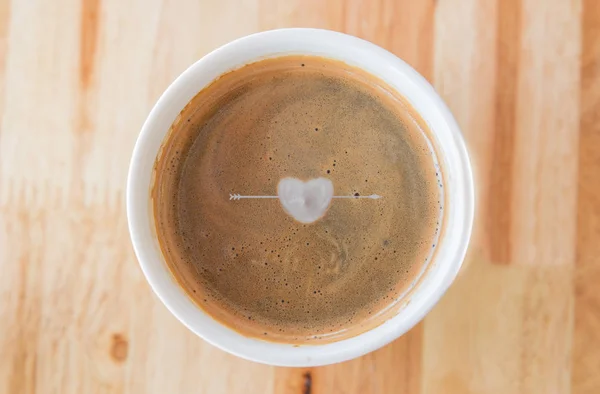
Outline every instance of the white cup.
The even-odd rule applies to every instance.
[[[391,53],[367,41],[337,32],[315,29],[282,29],[253,34],[228,43],[205,56],[190,67],[169,86],[153,108],[143,126],[134,149],[129,171],[127,189],[127,210],[130,233],[136,255],[143,271],[153,290],[171,312],[188,328],[208,342],[228,352],[249,360],[278,366],[316,366],[344,361],[366,354],[387,344],[405,333],[420,321],[436,303],[454,280],[463,262],[471,233],[474,210],[474,194],[472,172],[467,151],[459,128],[449,110],[428,82],[411,67]],[[331,343],[311,345],[296,345],[270,342],[244,336],[218,322],[194,304],[175,280],[167,267],[157,241],[150,195],[153,177],[153,166],[162,142],[175,119],[186,104],[204,87],[223,73],[260,59],[289,54],[316,55],[339,60],[362,69],[380,78],[403,95],[424,120],[432,132],[444,176],[445,204],[444,229],[433,259],[419,280],[415,280],[413,289],[401,300],[396,314],[380,325],[357,336]]]

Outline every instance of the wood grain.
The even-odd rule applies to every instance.
[[[0,321],[0,393],[278,393],[300,394],[363,393],[457,394],[470,393],[600,393],[600,298],[596,289],[600,276],[600,187],[600,4],[595,0],[286,0],[146,0],[76,0],[36,1],[0,0]],[[237,359],[196,338],[169,314],[148,288],[131,249],[125,217],[124,192],[129,158],[142,122],[165,87],[192,62],[227,41],[256,31],[289,26],[322,27],[346,32],[377,43],[403,58],[431,81],[453,112],[464,132],[475,169],[478,200],[475,229],[466,263],[455,284],[421,324],[385,348],[346,363],[311,369],[274,368]]]

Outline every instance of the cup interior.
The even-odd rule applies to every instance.
[[[459,270],[465,255],[472,228],[474,204],[473,180],[468,155],[459,129],[452,115],[429,83],[413,69],[394,55],[373,44],[355,37],[331,31],[314,29],[283,29],[254,34],[234,41],[210,53],[191,66],[170,85],[153,108],[143,126],[134,149],[129,172],[127,190],[127,209],[130,232],[135,252],[144,273],[153,290],[170,311],[188,328],[210,343],[228,352],[247,359],[272,365],[289,366],[316,366],[343,361],[365,354],[390,342],[406,332],[422,319],[449,287]],[[191,301],[172,276],[165,263],[156,238],[150,197],[154,164],[162,143],[173,122],[187,103],[205,86],[222,74],[263,58],[294,54],[315,55],[342,61],[364,70],[381,79],[401,94],[421,116],[431,130],[441,166],[444,170],[445,201],[444,230],[430,265],[403,300],[395,315],[375,328],[354,337],[331,343],[314,345],[292,345],[264,341],[244,336],[214,320]]]

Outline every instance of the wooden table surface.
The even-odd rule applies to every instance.
[[[164,0],[0,0],[0,393],[238,393],[261,394],[400,393],[423,394],[458,393],[600,393],[600,0],[241,0],[168,1]],[[477,201],[475,232],[465,266],[454,285],[422,323],[389,346],[354,361],[313,369],[274,368],[244,361],[208,345],[183,327],[152,294],[134,257],[127,230],[124,198],[128,161],[140,127],[157,97],[177,75],[201,56],[232,39],[255,31],[292,26],[322,27],[347,32],[372,41],[399,55],[428,78],[447,102],[464,131],[476,173]]]

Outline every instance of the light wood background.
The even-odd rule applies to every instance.
[[[463,393],[600,393],[600,0],[189,0],[0,0],[0,393],[289,393],[293,394],[370,393],[452,394]],[[475,166],[478,198],[475,232],[465,267],[449,292],[421,324],[389,346],[349,363],[303,370],[268,367],[235,358],[201,341],[174,319],[151,292],[134,258],[126,225],[124,197],[128,161],[141,124],[158,96],[181,71],[207,52],[236,37],[261,30],[292,26],[322,27],[347,32],[372,41],[401,56],[429,79],[448,103],[464,132]]]

